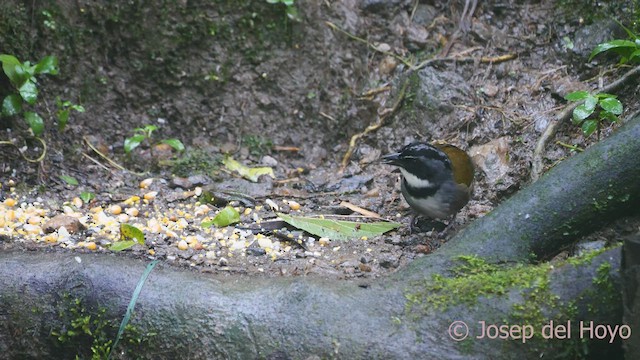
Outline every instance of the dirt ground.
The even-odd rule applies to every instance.
[[[13,146],[0,146],[1,213],[0,250],[110,252],[109,247],[119,237],[119,223],[129,223],[144,231],[145,243],[114,254],[159,260],[199,271],[285,276],[315,274],[339,278],[380,277],[433,250],[466,224],[482,216],[531,181],[535,145],[546,128],[567,105],[564,95],[575,90],[597,90],[622,76],[629,68],[616,65],[616,56],[600,56],[589,63],[588,55],[597,43],[626,36],[608,14],[620,14],[620,22],[635,12],[632,1],[601,5],[584,1],[480,2],[472,16],[460,22],[464,1],[296,1],[299,20],[288,19],[284,5],[259,1],[173,2],[157,1],[157,6],[60,1],[39,4],[12,1],[0,6],[0,24],[5,52],[32,62],[53,53],[60,59],[60,75],[39,78],[40,100],[33,108],[45,116],[47,153],[43,162],[29,163]],[[436,231],[408,232],[410,212],[399,191],[398,172],[376,162],[379,157],[415,140],[449,142],[469,151],[477,167],[473,200],[456,216],[454,226],[443,240]],[[347,202],[404,224],[401,228],[377,237],[347,241],[319,238],[294,229],[278,232],[256,230],[260,224],[281,228],[275,212],[366,220],[340,203]],[[578,127],[565,121],[540,156],[545,170],[598,141],[595,134],[585,139]],[[32,159],[43,150],[39,143],[29,138],[27,126],[18,118],[0,119],[0,140],[11,140]],[[603,246],[639,228],[638,216],[627,218],[581,241],[579,247]],[[227,154],[247,165],[273,167],[275,178],[263,176],[255,184],[225,169],[220,160]],[[235,226],[204,229],[200,224],[229,203],[241,212],[241,222]],[[56,96],[85,106],[85,113],[73,113],[66,130],[56,131],[54,112]],[[122,143],[136,128],[150,124],[158,126],[153,139],[125,155]],[[47,221],[61,212],[79,219],[84,228],[74,233],[46,232]],[[635,81],[616,93],[625,107],[621,120],[638,114],[640,89]],[[359,139],[345,167],[341,167],[351,137],[382,118],[382,126]],[[167,138],[179,138],[187,148],[180,153],[154,143]],[[602,139],[620,125],[607,123],[600,133]],[[84,191],[96,195],[89,203],[76,199]],[[60,176],[73,176],[79,184],[70,186]],[[0,95],[7,95],[8,81],[1,79]],[[213,194],[214,201],[207,203],[201,193]],[[427,231],[433,223],[423,221],[422,228]]]

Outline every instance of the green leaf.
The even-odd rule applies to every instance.
[[[31,80],[27,80],[29,81],[24,82],[24,84],[18,88],[18,90],[22,98],[28,103],[33,105],[36,101],[37,100],[38,92],[36,84]]]
[[[125,139],[124,144],[124,150],[127,154],[140,145],[140,143],[146,139],[146,135],[138,134],[140,135],[135,135],[129,138]]]
[[[57,113],[58,121],[58,130],[61,131],[65,128],[68,121],[69,115],[70,117],[70,112],[67,108],[63,110],[59,110]]]
[[[36,113],[32,112],[25,112],[24,115],[25,120],[36,137],[43,133],[44,129],[44,122],[42,118]]]
[[[179,151],[184,151],[185,148],[183,144],[180,140],[176,139],[166,139],[161,142],[172,147],[174,150]]]
[[[22,112],[22,99],[16,94],[10,94],[4,98],[2,106],[2,116],[10,116],[17,115]]]
[[[81,200],[85,203],[88,203],[95,198],[95,194],[92,194],[94,193],[83,191],[79,196]]]
[[[287,6],[286,11],[286,13],[289,19],[295,21],[301,21],[301,19],[297,9],[295,6]],[[290,2],[293,3],[293,1]]]
[[[10,65],[17,65],[22,63],[14,56],[6,54],[0,54],[0,62],[2,62],[4,67],[5,64]]]
[[[584,104],[586,110],[590,110],[592,112],[594,111],[598,102],[598,98],[594,96],[590,95],[586,97]]]
[[[208,228],[212,225],[216,225],[218,227],[222,227],[239,222],[240,220],[240,216],[237,210],[234,207],[228,206],[223,209],[210,221],[204,222],[201,224],[204,228]]]
[[[602,92],[595,95],[598,99],[611,98],[617,98],[617,95]]]
[[[590,110],[586,108],[585,104],[579,104],[573,111],[573,117],[572,122],[575,124],[579,124],[583,120],[587,118],[593,113],[593,109]]]
[[[79,185],[78,180],[73,177],[65,175],[59,175],[60,179],[67,183],[67,184],[75,186]]]
[[[581,127],[585,136],[589,136],[597,129],[598,125],[598,120],[590,119],[589,120],[585,120]]]
[[[47,56],[42,58],[35,67],[35,74],[45,74],[58,75],[58,59],[54,56]]]
[[[22,69],[18,70],[16,68],[22,65],[20,61],[15,57],[11,55],[3,54],[0,57],[0,62],[2,62],[3,71],[7,76],[12,84],[17,87],[21,85],[24,80],[23,73]]]
[[[623,108],[622,104],[618,99],[610,97],[599,100],[601,101],[600,102],[600,106],[606,111],[613,114],[618,115],[622,114]]]
[[[147,125],[142,129],[140,129],[144,132],[150,137],[151,137],[152,133],[158,129],[158,127],[154,125]]]
[[[625,48],[632,52],[638,46],[634,42],[627,40],[623,40],[617,39],[611,41],[599,44],[596,46],[590,55],[589,60],[590,61],[596,56],[601,53],[607,51],[614,49],[621,49]]]
[[[601,121],[608,120],[613,123],[617,122],[619,120],[616,114],[606,111],[602,111],[600,114],[600,119]]]
[[[235,160],[228,156],[223,159],[223,163],[228,170],[232,172],[236,171],[243,177],[253,182],[257,182],[260,176],[265,175],[275,178],[275,176],[272,168],[268,167],[259,167],[251,168],[244,165]]]
[[[134,241],[117,241],[119,242],[115,242],[110,246],[110,250],[115,251],[121,251],[132,247],[138,242]]]
[[[565,99],[569,101],[578,101],[586,99],[590,94],[589,92],[585,91],[576,91],[570,93],[565,96]]]
[[[78,112],[85,112],[85,108],[81,105],[71,104],[69,107],[69,108]]]
[[[120,224],[120,241],[129,241],[133,240],[139,244],[144,245],[144,234],[141,230],[134,226],[124,223]]]
[[[317,236],[322,237],[327,237],[331,239],[338,240],[358,239],[364,237],[371,237],[379,235],[391,230],[400,227],[401,223],[389,222],[365,223],[337,220],[332,220],[317,218],[299,217],[286,215],[278,212],[278,215],[282,220],[295,227]]]

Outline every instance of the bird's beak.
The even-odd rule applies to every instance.
[[[380,160],[383,164],[387,164],[394,165],[398,166],[400,161],[400,153],[390,153],[392,154],[388,154],[381,157]]]

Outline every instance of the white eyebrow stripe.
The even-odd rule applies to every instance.
[[[414,188],[432,188],[433,184],[428,180],[419,178],[415,175],[409,172],[405,169],[404,168],[400,168],[400,170],[403,176],[409,185]]]

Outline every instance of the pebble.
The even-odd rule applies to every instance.
[[[258,240],[258,245],[263,249],[271,249],[273,248],[273,244],[272,240],[266,237],[259,237]]]
[[[274,158],[268,155],[264,155],[266,156],[263,156],[260,162],[264,165],[267,166],[274,167],[278,165],[278,161]]]
[[[63,226],[57,230],[58,237],[58,241],[61,242],[65,242],[65,243],[70,241],[70,234],[67,229]]]
[[[256,256],[261,256],[266,254],[266,250],[260,247],[255,246],[251,246],[246,249],[246,251],[247,255]]]
[[[77,233],[85,228],[82,224],[79,219],[68,215],[62,214],[58,214],[52,218],[47,221],[43,226],[45,233],[51,233],[63,227],[70,233]]]

